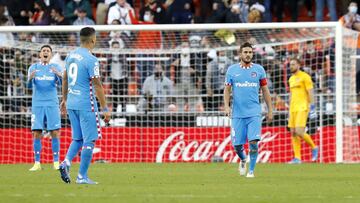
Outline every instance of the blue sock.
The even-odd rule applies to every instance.
[[[245,161],[246,160],[246,156],[244,152],[244,146],[242,145],[238,145],[234,146],[236,152],[238,156],[241,160],[241,161]]]
[[[60,145],[59,138],[57,138],[53,137],[52,140],[52,144],[53,160],[54,162],[58,162],[59,160],[59,151]]]
[[[34,138],[33,142],[33,146],[35,157],[35,162],[40,162],[40,157],[42,145],[41,143],[41,139],[39,138]]]
[[[72,141],[69,148],[68,149],[67,154],[65,159],[69,161],[70,162],[72,161],[75,156],[76,156],[83,144],[83,140],[72,140]]]
[[[258,146],[257,141],[254,145],[254,143],[250,143],[250,149],[249,153],[250,159],[249,172],[254,172],[254,169],[256,164],[258,153]]]
[[[81,175],[81,177],[87,177],[87,173],[89,166],[91,162],[93,152],[94,144],[95,143],[85,143],[82,149],[81,154],[81,158],[79,171],[79,175]]]

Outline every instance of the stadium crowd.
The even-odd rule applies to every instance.
[[[236,51],[213,49],[239,44],[239,33],[228,34],[225,30],[209,33],[194,31],[185,33],[173,32],[163,33],[159,31],[122,32],[114,31],[107,33],[100,33],[98,47],[111,50],[128,49],[164,49],[175,48],[181,50],[177,53],[168,53],[161,55],[170,59],[159,63],[151,60],[131,61],[126,58],[149,58],[158,56],[150,52],[136,54],[109,52],[95,55],[102,58],[104,85],[112,95],[145,95],[138,102],[138,109],[152,110],[156,105],[156,110],[173,111],[216,111],[221,110],[223,83],[227,67],[237,59]],[[306,0],[193,0],[28,0],[1,0],[0,5],[0,25],[66,25],[168,24],[211,23],[250,23],[265,22],[338,20],[338,16],[347,15],[350,1],[320,0],[314,1]],[[305,68],[312,76],[319,91],[334,92],[334,41],[328,40],[325,44],[314,40],[287,46],[262,47],[255,50],[255,62],[260,62],[267,70],[271,90],[277,96],[289,91],[287,81],[290,75],[288,69],[289,57],[296,55],[303,59]],[[0,49],[0,67],[10,67],[0,71],[0,96],[18,96],[31,95],[25,84],[29,65],[38,61],[37,51],[24,49]],[[0,33],[0,47],[13,44],[15,40],[25,42],[47,43],[60,46],[59,51],[54,57],[54,62],[64,64],[66,53],[62,46],[78,46],[79,40],[76,33],[16,33]],[[29,111],[29,100],[18,98],[9,100],[1,99],[2,111],[21,112]],[[125,111],[126,104],[134,102],[125,97],[113,98],[113,111]],[[283,97],[275,96],[274,100],[277,110],[287,109]],[[163,89],[164,85],[169,86],[167,93],[146,90],[149,83]],[[179,95],[170,99],[155,99],[162,95]],[[319,86],[320,76],[326,81],[325,90]],[[266,34],[281,36],[281,32],[273,31]],[[200,48],[204,51],[195,52],[189,51],[193,48]],[[252,43],[259,43],[258,38],[252,37]],[[351,20],[345,17],[347,27]],[[244,35],[254,36],[250,31]],[[355,18],[360,23],[360,16]],[[180,97],[187,94],[188,98]],[[155,104],[160,101],[162,105]]]

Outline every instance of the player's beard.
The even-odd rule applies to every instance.
[[[243,59],[242,57],[242,61],[245,65],[249,65],[252,61],[252,57],[244,57]]]
[[[296,69],[290,69],[291,73],[294,74],[300,69],[298,68],[294,68]]]

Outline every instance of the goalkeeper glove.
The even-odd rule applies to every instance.
[[[309,118],[312,119],[313,119],[317,118],[317,114],[315,110],[315,106],[316,105],[312,104],[310,106]]]

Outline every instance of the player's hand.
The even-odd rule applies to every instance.
[[[272,111],[268,111],[267,115],[267,119],[266,117],[268,123],[271,123],[273,119],[273,112]]]
[[[315,105],[313,104],[311,104],[310,107],[309,118],[312,119],[316,119],[317,118],[317,114],[315,109]]]
[[[111,118],[111,113],[110,113],[108,108],[106,107],[104,108],[103,109],[103,114],[104,118],[103,119],[107,127],[109,124],[109,122]]]
[[[29,80],[32,80],[35,76],[36,72],[40,71],[39,70],[35,70],[31,72],[30,75]]]
[[[62,77],[61,71],[60,73],[58,70],[55,69],[57,68],[51,67],[51,71],[59,77]]]
[[[65,101],[61,101],[60,106],[60,111],[62,116],[65,117],[66,117],[67,112],[66,109],[66,102]]]
[[[230,117],[231,115],[231,108],[229,107],[224,107],[224,111],[226,116]]]

